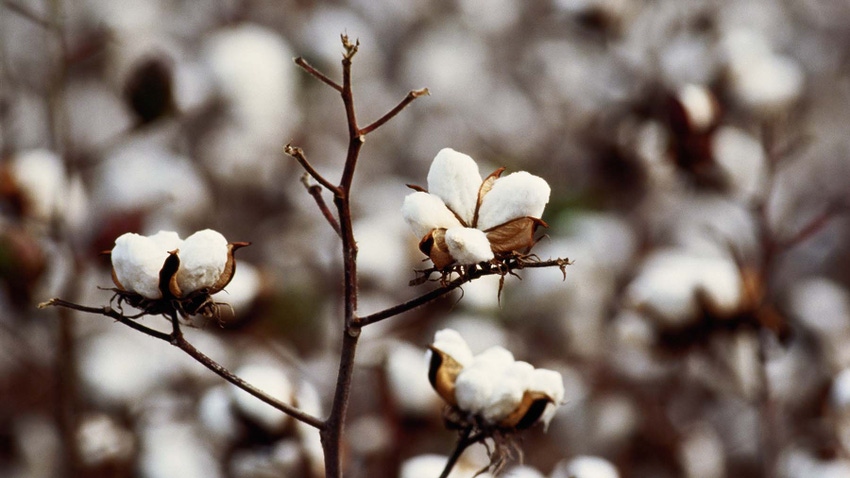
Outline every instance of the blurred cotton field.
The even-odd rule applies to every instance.
[[[218,362],[279,399],[323,418],[329,409],[336,373],[342,311],[339,242],[301,182],[302,169],[282,151],[287,142],[300,145],[322,175],[338,180],[347,147],[345,114],[337,93],[298,69],[291,59],[300,55],[321,70],[338,77],[342,32],[362,42],[352,70],[356,107],[366,125],[391,108],[412,89],[428,87],[431,95],[416,101],[365,143],[352,194],[359,259],[361,316],[403,302],[437,286],[407,284],[428,264],[400,214],[408,183],[422,184],[435,154],[446,146],[472,156],[486,174],[501,166],[543,177],[551,187],[544,237],[532,251],[541,259],[570,257],[565,277],[555,268],[521,270],[521,279],[485,277],[436,302],[365,329],[358,350],[345,442],[346,476],[438,477],[457,437],[444,427],[441,401],[428,382],[427,348],[437,331],[449,327],[463,335],[473,354],[501,345],[520,360],[561,373],[565,398],[545,432],[538,426],[525,431],[503,477],[598,478],[850,477],[850,145],[846,129],[850,121],[850,3],[813,1],[543,0],[338,1],[2,0],[0,9],[0,308],[0,477],[324,477],[319,433],[228,385],[178,350],[103,317],[35,306],[57,295],[93,307],[110,303],[110,261],[101,254],[124,232],[176,231],[181,237],[211,227],[233,241],[247,241],[232,281],[215,299],[230,304],[218,319],[193,318],[186,339]],[[469,478],[488,465],[487,450],[478,444],[465,451],[450,477]],[[162,330],[168,321],[156,316],[138,320]]]

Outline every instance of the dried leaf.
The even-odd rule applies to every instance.
[[[480,207],[486,194],[491,190],[496,181],[507,168],[501,167],[489,175],[482,183],[479,189],[476,205],[473,218],[472,227],[477,227]]]
[[[540,219],[531,217],[522,217],[494,227],[485,231],[494,253],[523,252],[535,244],[534,234],[539,226],[548,227],[546,223]]]
[[[455,394],[455,385],[457,377],[463,368],[462,365],[449,355],[432,346],[428,346],[432,352],[429,368],[428,378],[434,389],[441,397],[447,403],[453,406],[457,405]]]
[[[500,428],[521,430],[532,426],[542,415],[549,403],[553,403],[552,398],[542,392],[526,391],[523,396],[521,401],[517,408],[513,411],[499,423]]]
[[[448,248],[445,241],[445,235],[446,229],[435,229],[428,233],[420,242],[419,249],[431,259],[434,264],[436,269],[442,269],[452,264],[455,260],[448,251]]]

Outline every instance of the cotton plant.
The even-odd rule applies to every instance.
[[[175,231],[161,231],[148,237],[133,233],[125,233],[116,239],[114,248],[110,252],[112,267],[112,277],[120,301],[125,301],[147,313],[167,310],[170,306],[185,314],[217,315],[216,303],[209,297],[224,289],[234,276],[236,266],[234,251],[249,244],[245,242],[228,242],[220,232],[209,229],[196,232],[182,241]]]
[[[474,160],[469,156],[446,147],[438,153],[432,163],[427,177],[428,189],[412,186],[416,191],[405,198],[402,208],[403,217],[415,235],[420,238],[419,249],[430,258],[436,269],[443,270],[453,265],[465,266],[501,259],[529,250],[536,241],[534,235],[539,226],[548,227],[541,217],[552,190],[544,179],[524,171],[501,176],[506,168],[500,168],[483,179]]]
[[[429,348],[429,366],[428,377],[433,387],[448,406],[444,417],[449,426],[460,430],[461,435],[457,448],[461,450],[471,444],[492,437],[497,445],[493,452],[491,466],[498,471],[501,467],[511,439],[518,432],[541,422],[546,428],[564,398],[565,391],[561,375],[556,371],[534,367],[527,362],[516,360],[511,352],[500,346],[491,347],[474,356],[464,338],[454,329],[444,329],[436,332],[433,343]]]
[[[338,326],[342,336],[338,371],[331,397],[294,397],[291,384],[275,375],[243,369],[231,371],[196,348],[182,333],[183,319],[199,314],[216,316],[220,305],[211,297],[226,288],[235,272],[234,252],[249,243],[227,241],[221,233],[207,228],[182,239],[173,231],[161,231],[149,236],[129,233],[119,236],[110,252],[115,298],[107,307],[91,307],[56,298],[43,302],[40,307],[56,306],[111,318],[137,331],[173,345],[230,383],[241,393],[232,398],[242,411],[265,423],[278,424],[275,414],[294,419],[297,431],[314,462],[320,451],[323,462],[312,471],[330,478],[340,478],[346,466],[343,436],[354,374],[357,345],[363,328],[399,315],[444,296],[475,279],[491,275],[503,277],[523,268],[557,267],[565,274],[568,258],[541,260],[529,254],[538,228],[547,224],[540,218],[551,193],[544,179],[523,171],[503,176],[503,168],[482,179],[474,159],[448,148],[438,152],[428,176],[429,190],[419,188],[405,200],[398,222],[405,220],[420,239],[420,248],[434,262],[434,271],[444,274],[440,285],[406,302],[365,315],[358,311],[360,292],[358,285],[358,242],[355,238],[351,190],[364,138],[395,117],[414,100],[428,94],[428,89],[412,90],[397,106],[365,126],[360,124],[354,107],[351,67],[360,44],[343,35],[342,83],[325,75],[300,57],[295,59],[296,65],[341,95],[348,124],[348,149],[338,182],[319,173],[301,148],[287,144],[283,151],[305,169],[303,183],[325,221],[342,246],[342,316]],[[517,361],[506,349],[496,348],[474,357],[458,334],[444,331],[432,347],[433,356],[443,359],[433,372],[438,393],[455,409],[454,422],[471,433],[476,430],[495,436],[506,436],[540,421],[547,424],[564,394],[560,375]],[[165,316],[172,328],[168,333],[135,320],[144,315]],[[229,423],[216,424],[221,439],[232,434]],[[136,315],[126,315],[122,306],[127,303],[139,311]],[[480,441],[481,435],[468,435],[464,447]],[[443,467],[442,477],[453,471],[453,459]],[[221,406],[221,396],[206,405]],[[308,385],[298,385],[298,390],[316,390]],[[457,350],[446,344],[455,339]],[[423,284],[425,280],[413,280],[412,285]],[[326,201],[329,194],[333,207]]]

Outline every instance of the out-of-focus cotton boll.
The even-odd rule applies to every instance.
[[[837,408],[843,410],[850,410],[850,368],[845,368],[838,373],[834,378],[830,392],[830,398],[833,405]]]
[[[232,280],[225,288],[220,298],[233,308],[237,315],[244,312],[249,309],[254,301],[262,292],[264,287],[263,282],[264,281],[263,274],[257,267],[250,263],[240,260],[235,270]]]
[[[196,426],[190,423],[169,421],[162,423],[147,424],[141,431],[141,443],[138,462],[141,475],[147,478],[171,478],[177,476],[188,478],[218,478],[221,474],[218,461]]]
[[[520,344],[513,343],[504,328],[497,322],[488,316],[462,313],[454,313],[441,326],[459,334],[470,353],[468,362],[461,362],[462,366],[471,363],[472,354],[481,352],[492,345],[497,345],[515,350]],[[478,279],[469,286],[482,279]],[[495,294],[495,290],[490,291]]]
[[[792,104],[802,94],[805,76],[800,66],[794,59],[774,53],[766,38],[761,34],[753,30],[737,29],[728,33],[724,40],[724,45],[728,59],[730,81],[733,91],[741,102],[762,114],[772,114],[781,112]]]
[[[204,50],[204,58],[227,105],[229,116],[227,121],[209,134],[202,153],[209,162],[212,172],[223,180],[252,185],[269,185],[275,176],[273,172],[278,170],[281,138],[290,134],[300,115],[295,99],[296,95],[295,65],[291,61],[293,54],[288,44],[277,33],[255,25],[243,25],[220,30],[207,40]]]
[[[527,465],[521,465],[509,469],[501,475],[505,478],[546,478],[545,475],[535,468]]]
[[[778,476],[782,478],[816,477],[821,478],[842,478],[850,475],[850,461],[845,458],[826,459],[822,460],[817,458],[807,451],[799,448],[792,448],[783,450],[778,460]]]
[[[115,31],[146,31],[160,27],[164,14],[170,10],[164,4],[164,0],[134,0],[117,3],[107,0],[96,0],[87,3],[90,15],[98,22],[102,22]]]
[[[176,155],[159,145],[149,142],[137,142],[119,150],[109,156],[98,168],[96,184],[92,198],[98,210],[98,216],[104,216],[132,211],[150,211],[148,226],[171,230],[180,229],[179,225],[198,218],[210,206],[211,196],[207,186],[196,168],[188,158]]]
[[[198,408],[197,412],[199,420],[206,430],[212,433],[212,437],[218,441],[224,443],[237,437],[240,431],[240,426],[233,414],[233,403],[232,396],[226,385],[221,384],[208,389],[201,397],[198,403]]]
[[[128,111],[120,101],[114,90],[108,87],[103,83],[87,80],[69,82],[65,90],[66,106],[68,118],[67,122],[69,133],[75,142],[75,147],[84,150],[101,148],[129,129],[131,125],[131,118]]]
[[[271,478],[285,476],[301,476],[302,471],[301,466],[302,452],[296,440],[286,439],[273,444],[271,448],[257,447],[237,450],[233,454],[228,465],[229,476],[236,478]]]
[[[269,395],[285,403],[293,403],[293,387],[287,375],[281,365],[273,364],[255,363],[242,366],[234,372],[244,380]],[[243,390],[231,385],[231,390],[235,404],[240,411],[271,433],[280,432],[289,421],[289,416],[267,404]]]
[[[168,348],[163,348],[161,344],[131,330],[126,331],[122,328],[98,335],[92,338],[81,347],[80,371],[85,385],[96,401],[109,405],[122,405],[135,403],[160,386],[165,386],[170,378],[181,369],[173,362],[186,360],[179,351]]]
[[[767,180],[767,162],[764,150],[758,140],[745,132],[733,127],[721,127],[712,138],[712,144],[715,159],[726,173],[731,185],[734,196],[744,200],[754,200],[760,198],[765,191]]]
[[[603,458],[595,456],[579,456],[559,463],[551,474],[551,478],[619,478],[619,474],[615,466],[610,462]]]
[[[300,421],[295,421],[296,432],[300,440],[300,446],[307,458],[308,466],[312,472],[313,476],[321,476],[325,474],[324,461],[324,453],[319,432],[315,428]],[[324,415],[322,404],[322,400],[318,390],[312,383],[302,380],[298,385],[295,394],[295,404],[300,410],[315,417],[323,417]]]
[[[402,463],[399,478],[418,478],[434,476],[440,476],[448,460],[447,456],[432,454],[413,456]],[[470,453],[465,453],[457,463],[448,476],[448,478],[470,478],[474,476],[481,478],[493,478],[493,475],[487,472],[479,473],[482,468],[481,463],[472,463],[467,457]]]
[[[664,81],[669,87],[676,87],[691,84],[708,84],[715,80],[720,64],[716,49],[711,41],[704,37],[688,35],[680,35],[666,41],[668,42],[660,48],[659,61]]]
[[[687,432],[683,441],[680,446],[679,454],[681,463],[687,478],[724,478],[726,468],[726,461],[723,443],[717,433],[707,424],[700,424]]]
[[[717,313],[730,314],[734,312],[742,300],[742,279],[735,263],[731,258],[712,256],[697,255],[684,250],[660,250],[649,256],[643,263],[637,276],[628,287],[626,291],[626,302],[632,306],[648,311],[651,317],[658,319],[662,324],[673,327],[686,325],[697,319],[701,297],[705,299],[710,307]]]
[[[418,85],[427,85],[431,94],[428,103],[456,108],[473,107],[487,100],[487,95],[491,87],[488,66],[490,55],[487,47],[480,38],[471,34],[468,29],[459,27],[451,22],[441,22],[441,26],[425,32],[415,39],[408,49],[402,66],[403,84]]]
[[[409,234],[402,222],[398,220],[395,214],[391,215],[385,214],[379,215],[375,214],[357,221],[354,226],[358,247],[358,272],[365,277],[376,282],[385,290],[397,289],[399,284],[405,284],[411,277],[407,252],[408,252]]]
[[[814,277],[800,281],[793,286],[790,293],[789,302],[793,314],[801,320],[807,328],[815,331],[823,337],[843,337],[850,329],[850,296],[845,288],[830,279],[819,277]]]
[[[588,212],[569,215],[567,230],[568,237],[587,246],[587,252],[591,254],[593,258],[582,257],[579,261],[591,260],[595,266],[605,269],[614,275],[623,273],[632,262],[637,250],[638,239],[633,227],[622,217],[612,214]],[[564,249],[565,253],[572,254],[569,249]],[[568,269],[568,275],[572,275]]]
[[[432,413],[440,408],[440,401],[437,395],[433,393],[432,387],[428,380],[428,363],[424,360],[425,351],[405,343],[397,343],[389,349],[386,360],[385,369],[391,394],[402,413],[414,416],[425,416]]]
[[[22,152],[15,155],[11,162],[11,174],[17,185],[22,191],[28,212],[32,217],[45,221],[61,214],[67,199],[68,187],[64,164],[59,156],[54,152],[44,149],[38,149]]]
[[[519,18],[523,4],[509,0],[459,0],[458,4],[463,20],[473,29],[485,34],[497,34],[506,30],[514,25]]]
[[[714,125],[718,118],[719,112],[719,106],[712,92],[704,86],[690,83],[680,88],[677,92],[676,97],[677,101],[683,108],[687,118],[688,125],[691,129],[702,132],[707,130]]]
[[[81,459],[88,466],[97,466],[109,462],[125,462],[132,459],[135,447],[135,437],[130,431],[124,428],[108,415],[102,414],[97,414],[84,417],[79,425],[77,436]]]
[[[663,204],[658,204],[657,210],[648,212],[652,215],[651,221],[658,221],[653,227],[657,234],[671,237],[674,244],[698,254],[711,255],[727,255],[731,247],[737,254],[746,257],[758,250],[756,220],[749,205],[719,194],[699,194],[689,197],[678,195],[672,195],[664,199]]]

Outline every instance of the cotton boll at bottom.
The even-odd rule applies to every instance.
[[[135,446],[135,436],[109,416],[104,414],[88,415],[82,419],[77,432],[78,445],[81,459],[87,466],[91,467],[110,462],[129,462],[133,457]]]
[[[603,458],[594,456],[579,456],[572,459],[563,461],[557,465],[550,478],[619,478],[619,473],[612,463]]]
[[[292,403],[293,387],[287,375],[282,369],[280,365],[258,364],[243,365],[234,373],[250,384],[272,397],[285,403]],[[289,421],[289,416],[267,404],[245,391],[230,384],[232,396],[237,409],[268,431],[273,433],[280,432]]]
[[[432,454],[413,456],[402,463],[399,478],[412,478],[435,477],[440,476],[448,460],[447,456]],[[470,478],[474,476],[478,478],[493,478],[493,475],[487,472],[479,473],[486,464],[476,463],[472,463],[468,461],[469,452],[463,454],[448,476],[448,478]]]
[[[139,473],[146,478],[172,478],[178,476],[182,478],[216,478],[222,476],[218,461],[202,438],[203,434],[192,424],[169,421],[162,423],[156,423],[145,426],[140,433],[141,441],[139,456]]]
[[[489,405],[495,386],[494,374],[496,374],[497,370],[483,366],[473,367],[465,368],[458,376],[455,385],[455,395],[459,408],[464,411],[475,414],[479,414]]]

